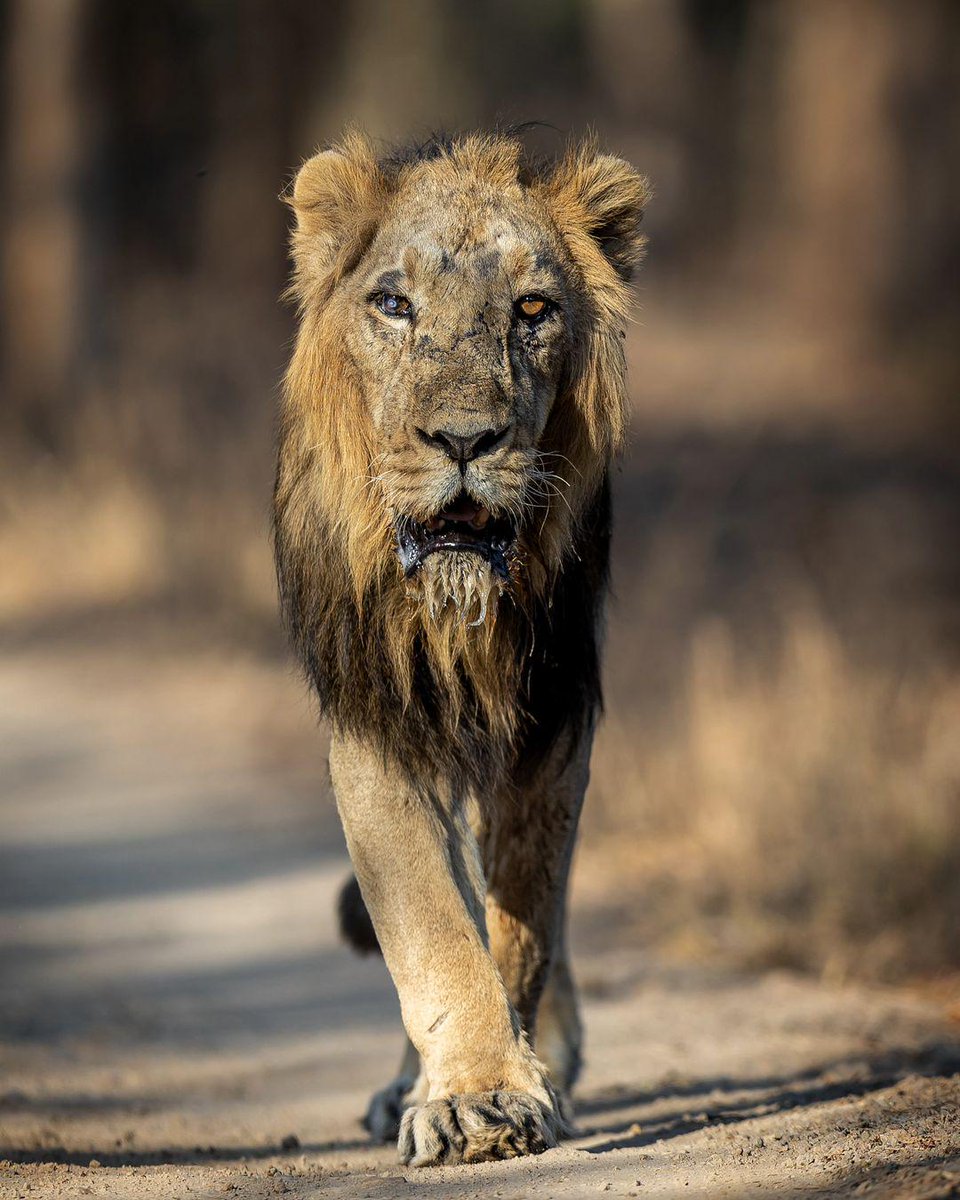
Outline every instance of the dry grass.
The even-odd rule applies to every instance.
[[[679,672],[684,700],[678,718],[649,739],[640,735],[628,709],[612,713],[598,746],[587,864],[612,853],[617,887],[631,890],[621,902],[639,916],[644,935],[682,952],[726,956],[752,963],[780,963],[840,976],[859,975],[894,977],[960,963],[960,737],[960,683],[945,670],[903,681],[855,667],[835,633],[811,603],[797,600],[787,609],[782,651],[772,669],[753,670],[738,662],[728,625],[707,619],[696,631]]]
[[[608,714],[596,753],[582,882],[588,897],[613,896],[641,937],[687,952],[793,965],[834,975],[901,976],[960,965],[960,681],[956,671],[957,588],[954,534],[958,491],[956,478],[930,450],[871,451],[829,438],[739,436],[638,440],[635,470],[622,481],[615,575],[617,588],[608,655]],[[589,869],[610,853],[616,871]]]

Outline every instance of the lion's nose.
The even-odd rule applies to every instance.
[[[436,446],[460,466],[462,472],[465,468],[467,463],[493,450],[504,441],[510,429],[510,423],[499,429],[486,429],[465,434],[443,429],[437,429],[430,432],[417,428],[415,433],[426,443]]]

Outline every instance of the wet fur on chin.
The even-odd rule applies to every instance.
[[[479,554],[467,551],[446,552],[429,554],[418,573],[414,585],[410,590],[414,597],[425,606],[431,620],[441,625],[457,624],[473,629],[496,620],[497,603],[505,586],[489,565]]]

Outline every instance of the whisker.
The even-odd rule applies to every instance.
[[[570,481],[553,472],[545,472],[539,471],[532,477],[536,479],[551,480],[566,487],[570,487]]]
[[[543,458],[554,458],[559,459],[567,463],[574,472],[582,479],[582,473],[570,459],[565,455],[559,452],[541,451],[537,451],[538,457]]]

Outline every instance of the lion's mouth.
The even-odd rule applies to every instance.
[[[429,555],[443,551],[471,551],[483,557],[502,579],[509,578],[508,554],[516,538],[516,529],[509,519],[495,516],[465,492],[461,492],[454,500],[425,522],[420,522],[408,517],[399,517],[396,522],[399,555],[406,577],[414,575]]]

